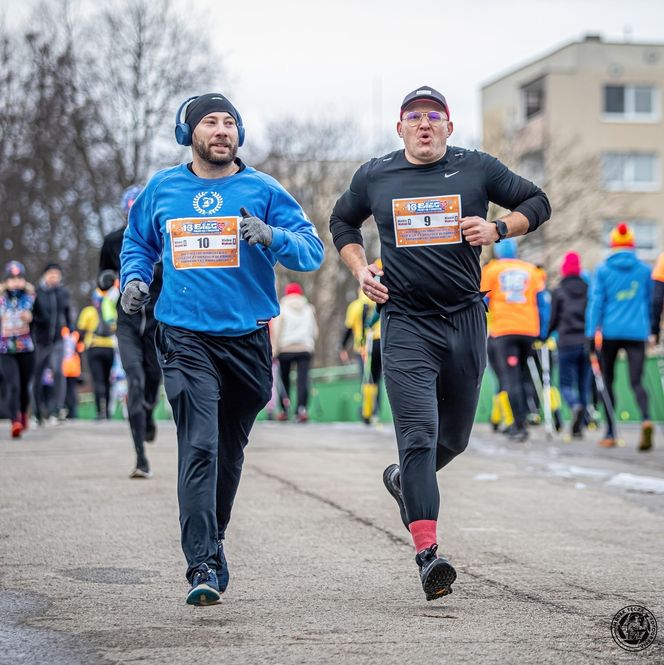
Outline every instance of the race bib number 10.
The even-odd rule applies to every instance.
[[[201,268],[230,268],[239,266],[239,217],[219,217],[215,218],[189,218],[169,220],[167,226],[171,241],[172,260],[174,267],[178,270]]]
[[[396,247],[407,247],[458,243],[462,242],[459,220],[461,216],[461,206],[460,195],[451,195],[404,199],[396,199],[392,200]]]

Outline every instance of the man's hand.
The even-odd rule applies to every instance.
[[[389,299],[388,290],[376,277],[381,277],[384,273],[377,265],[372,263],[359,269],[355,276],[359,283],[364,293],[373,301],[379,304],[385,303]]]
[[[475,246],[483,245],[484,246],[492,245],[495,241],[499,239],[498,232],[495,224],[477,216],[465,217],[460,218],[460,226],[463,236],[470,245]]]
[[[243,206],[240,210],[243,218],[240,222],[240,229],[241,237],[247,241],[251,247],[259,243],[268,248],[272,242],[272,231],[271,227],[257,217],[251,215]]]
[[[150,299],[149,288],[146,283],[138,280],[132,280],[126,285],[121,297],[121,305],[124,312],[131,315],[137,313],[144,305],[148,303]]]

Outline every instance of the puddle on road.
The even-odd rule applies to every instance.
[[[90,652],[79,645],[75,639],[60,632],[42,628],[35,628],[24,624],[28,618],[42,614],[48,609],[48,602],[45,596],[39,594],[14,591],[0,591],[0,643],[3,647],[0,651],[0,665],[32,665],[36,663],[49,663],[49,665],[106,665],[108,661]]]

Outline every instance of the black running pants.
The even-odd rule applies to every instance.
[[[27,413],[30,398],[29,387],[34,368],[35,352],[25,352],[12,354],[0,354],[0,370],[7,384],[7,405],[9,416],[12,421],[20,420],[20,413]]]
[[[178,448],[178,493],[182,546],[188,564],[187,577],[190,581],[193,570],[203,563],[217,569],[217,541],[224,538],[241,475],[245,447],[256,416],[269,400],[272,382],[271,363],[271,348],[267,327],[262,327],[251,334],[235,337],[212,336],[158,323],[156,341],[167,396],[172,407],[177,428]]]
[[[603,339],[600,357],[602,371],[604,375],[604,379],[614,410],[616,406],[613,387],[615,371],[615,364],[620,348],[624,349],[627,355],[630,383],[642,416],[642,420],[649,420],[649,409],[648,396],[642,384],[642,377],[645,359],[645,342],[636,340]]]
[[[145,444],[146,426],[156,405],[162,376],[155,344],[156,324],[148,325],[143,331],[132,321],[121,317],[116,334],[122,365],[127,377],[128,392],[127,399],[129,425],[137,457],[137,466],[147,470],[147,460],[145,454]]]
[[[393,415],[399,455],[402,490],[409,523],[418,520],[437,520],[440,502],[436,473],[467,447],[475,416],[483,373],[486,366],[486,314],[484,304],[480,302],[444,318],[440,316],[415,316],[383,313],[381,333],[384,380]]]

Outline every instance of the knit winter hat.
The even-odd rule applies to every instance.
[[[625,222],[621,222],[611,231],[610,238],[610,248],[635,248],[635,239],[634,234],[630,227]]]
[[[24,266],[21,262],[14,260],[8,262],[5,266],[4,271],[4,279],[8,279],[14,277],[19,277],[26,278],[26,271]]]
[[[286,285],[284,293],[287,295],[294,295],[292,294],[302,295],[304,294],[302,286],[299,284],[294,282]]]
[[[563,277],[575,276],[579,276],[581,271],[581,266],[580,257],[578,253],[572,251],[567,253],[564,257],[560,270]]]

